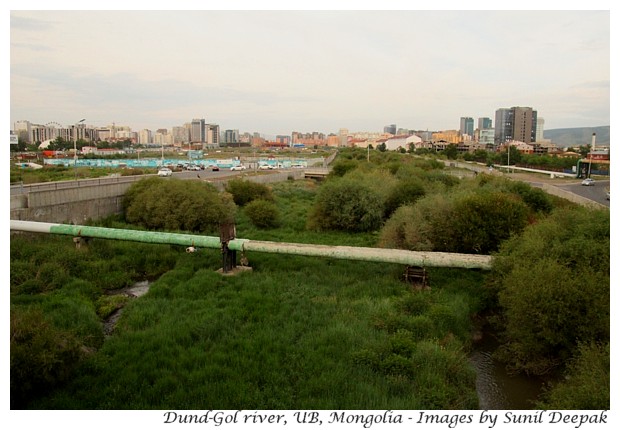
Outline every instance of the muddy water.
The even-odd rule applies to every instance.
[[[470,360],[477,372],[476,387],[479,399],[479,408],[483,410],[528,410],[535,409],[534,402],[542,391],[542,381],[538,379],[519,375],[514,376],[507,373],[504,366],[492,358],[493,353],[499,345],[491,334],[485,333],[481,341],[477,342],[474,347],[474,351],[470,354]]]
[[[136,283],[132,286],[111,292],[111,294],[115,295],[120,294],[125,295],[129,297],[140,297],[148,292],[150,285],[149,281],[142,281]],[[113,332],[117,322],[121,315],[123,310],[122,307],[114,312],[104,321],[103,330],[106,337],[111,335]]]

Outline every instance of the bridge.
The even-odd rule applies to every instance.
[[[313,168],[308,168],[304,169],[304,178],[319,179],[323,179],[330,173],[331,169],[332,168],[324,167],[311,167]]]

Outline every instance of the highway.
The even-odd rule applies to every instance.
[[[610,179],[605,180],[595,180],[595,185],[591,186],[582,186],[580,180],[574,183],[561,185],[556,185],[556,187],[563,189],[609,207],[611,202],[606,198],[606,194],[610,187]]]

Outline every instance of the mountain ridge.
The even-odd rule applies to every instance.
[[[578,147],[581,145],[586,145],[591,144],[592,138],[592,134],[596,133],[595,145],[610,146],[610,126],[598,126],[596,127],[586,127],[564,128],[544,130],[543,135],[545,139],[550,139],[555,144],[560,147]]]

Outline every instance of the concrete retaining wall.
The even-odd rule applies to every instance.
[[[591,200],[568,191],[549,184],[543,184],[542,188],[546,193],[557,196],[577,204],[588,207],[596,209],[605,209],[609,210],[609,207],[607,206]]]
[[[72,224],[83,224],[90,219],[96,220],[115,214],[121,214],[123,197],[128,188],[136,181],[145,178],[140,176],[133,177],[107,178],[91,180],[69,181],[23,186],[16,186],[11,188],[10,219],[17,220]],[[303,178],[303,169],[272,173],[262,175],[240,176],[243,179],[259,183],[270,183],[286,181],[290,178],[297,179]],[[223,190],[227,181],[239,176],[231,176],[210,181],[219,191]]]

